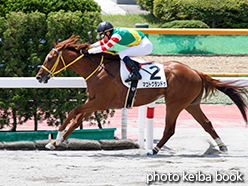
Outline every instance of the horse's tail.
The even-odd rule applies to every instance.
[[[199,72],[197,72],[201,78],[203,83],[203,89],[205,90],[205,94],[204,98],[211,97],[213,94],[214,96],[217,90],[218,90],[222,92],[228,96],[236,105],[239,109],[247,125],[247,117],[246,113],[247,105],[245,99],[245,97],[248,98],[248,91],[247,86],[237,85],[237,82],[239,81],[225,81],[225,82],[215,79],[214,79],[207,75],[203,73]]]

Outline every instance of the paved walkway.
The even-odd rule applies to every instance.
[[[202,105],[202,108],[205,114],[211,121],[217,131],[221,131],[221,128],[244,128],[246,131],[248,127],[245,123],[238,109],[235,105]],[[155,108],[154,125],[154,139],[160,139],[162,135],[165,124],[165,105],[161,104],[157,104]],[[138,140],[138,107],[134,107],[136,108],[128,109],[128,116],[127,137],[134,140]],[[192,117],[192,116],[185,111],[182,111],[179,116],[177,122],[176,128],[188,128],[186,129],[192,128],[197,129],[200,131],[204,131],[201,127]],[[113,118],[109,118],[110,124],[105,124],[103,128],[116,128],[115,136],[121,139],[121,119],[122,113],[121,109],[117,109]],[[33,130],[34,126],[33,121],[29,121],[22,125],[18,125],[17,130]],[[38,130],[57,130],[57,127],[49,127],[44,121],[43,123],[39,123]],[[90,126],[89,122],[84,122],[84,128],[97,128],[97,125]]]
[[[146,11],[141,10],[137,4],[136,5],[132,4],[116,4],[115,1],[107,0],[93,0],[96,2],[101,6],[101,10],[102,10],[101,14],[106,15],[112,15],[119,14],[123,15],[128,14],[132,14],[149,13]]]

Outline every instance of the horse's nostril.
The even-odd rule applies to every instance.
[[[35,77],[37,78],[35,79],[40,80],[41,78],[41,76],[39,75]]]

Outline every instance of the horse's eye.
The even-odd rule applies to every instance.
[[[52,60],[52,58],[48,58],[48,62],[51,62]]]

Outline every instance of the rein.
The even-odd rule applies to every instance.
[[[98,67],[84,80],[86,81],[99,69],[103,62],[103,60],[104,56],[102,56],[100,64],[98,64]]]
[[[62,55],[62,51],[60,52],[57,50],[53,48],[52,50],[53,50],[59,54],[55,63],[51,69],[52,70],[47,69],[43,64],[41,67],[48,72],[54,77],[54,76],[62,71],[67,69],[70,66],[79,60],[86,55],[83,54],[68,64],[66,66],[64,59]],[[104,57],[105,56],[102,56],[100,64],[95,61],[91,56],[89,56],[92,60],[98,64],[98,67],[86,78],[85,79],[86,82],[101,66],[109,75],[111,75],[114,79],[114,76],[108,71],[103,67],[102,66],[103,61]],[[56,71],[55,71],[59,63],[59,62],[61,58],[62,64],[63,62],[64,67]],[[114,54],[115,53],[109,52],[105,52],[108,53]]]
[[[102,66],[103,58],[105,56],[102,56],[101,63],[100,64],[93,58],[89,55],[87,56],[90,57],[92,61],[96,62],[98,65],[97,69],[93,72],[95,72],[98,68],[99,70],[99,67],[103,68],[111,77],[115,78],[107,69]],[[93,74],[92,73],[92,75],[93,75]],[[90,74],[90,76],[91,76],[91,75]]]

